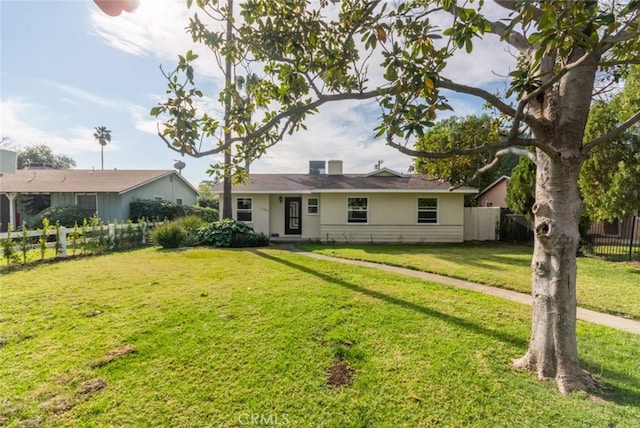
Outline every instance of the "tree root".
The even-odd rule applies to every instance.
[[[554,375],[548,373],[549,367],[540,366],[533,361],[527,353],[524,357],[514,360],[510,366],[513,369],[517,369],[532,373],[536,373],[539,380],[548,379],[554,377],[560,393],[564,395],[569,395],[575,391],[579,391],[595,394],[612,391],[605,387],[603,383],[594,378],[592,374],[586,370],[580,369],[576,372],[559,372]]]
[[[558,374],[556,377],[556,382],[560,392],[564,395],[568,395],[575,391],[582,391],[588,393],[595,393],[608,391],[604,384],[593,377],[591,373],[585,370],[581,370],[579,373],[567,375],[568,374]]]

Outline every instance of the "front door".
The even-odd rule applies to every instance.
[[[302,198],[298,197],[285,197],[285,235],[301,235],[302,230],[301,225]]]

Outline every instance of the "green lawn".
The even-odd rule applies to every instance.
[[[579,347],[583,364],[612,391],[596,397],[579,394],[561,396],[552,381],[541,382],[529,374],[511,370],[508,363],[525,352],[529,336],[530,307],[483,295],[372,269],[317,260],[273,248],[250,250],[189,249],[181,251],[139,250],[49,264],[3,274],[0,280],[0,425],[52,427],[104,426],[231,427],[269,425],[304,427],[597,427],[636,427],[640,417],[640,336],[599,326],[578,322]],[[330,386],[330,379],[346,382],[343,386]]]
[[[299,246],[307,250],[331,256],[376,262],[444,275],[466,280],[505,288],[527,293],[531,292],[531,263],[532,247],[497,244],[404,245],[337,245],[305,244]],[[578,304],[582,307],[636,319],[640,319],[640,265],[631,263],[606,261],[601,259],[585,257],[579,257],[578,262],[577,292]]]

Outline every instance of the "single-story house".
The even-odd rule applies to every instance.
[[[503,175],[489,185],[475,197],[479,207],[494,207],[507,208],[506,198],[507,194],[507,187],[510,180],[510,177]]]
[[[325,242],[393,242],[398,243],[449,242],[462,242],[464,229],[464,193],[477,193],[476,189],[465,187],[454,189],[447,182],[430,180],[422,175],[407,175],[384,168],[365,174],[343,174],[341,161],[329,161],[325,170],[324,161],[311,161],[308,174],[250,174],[246,182],[232,186],[232,205],[233,218],[251,224],[256,232],[261,232],[270,236],[275,240],[317,240]],[[222,187],[219,183],[213,190],[222,196]]]
[[[106,222],[114,220],[121,222],[129,219],[129,205],[133,200],[154,199],[170,201],[177,204],[192,205],[196,203],[198,192],[186,179],[173,170],[66,170],[44,169],[22,169],[12,173],[0,174],[0,221],[5,232],[8,223],[18,226],[28,220],[28,216],[20,205],[18,195],[49,195],[51,206],[79,205],[85,209],[89,218],[95,214]]]

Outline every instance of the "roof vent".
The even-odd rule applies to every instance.
[[[313,160],[309,161],[309,174],[312,175],[316,175],[325,174],[326,172],[326,162],[324,161],[316,161]]]

